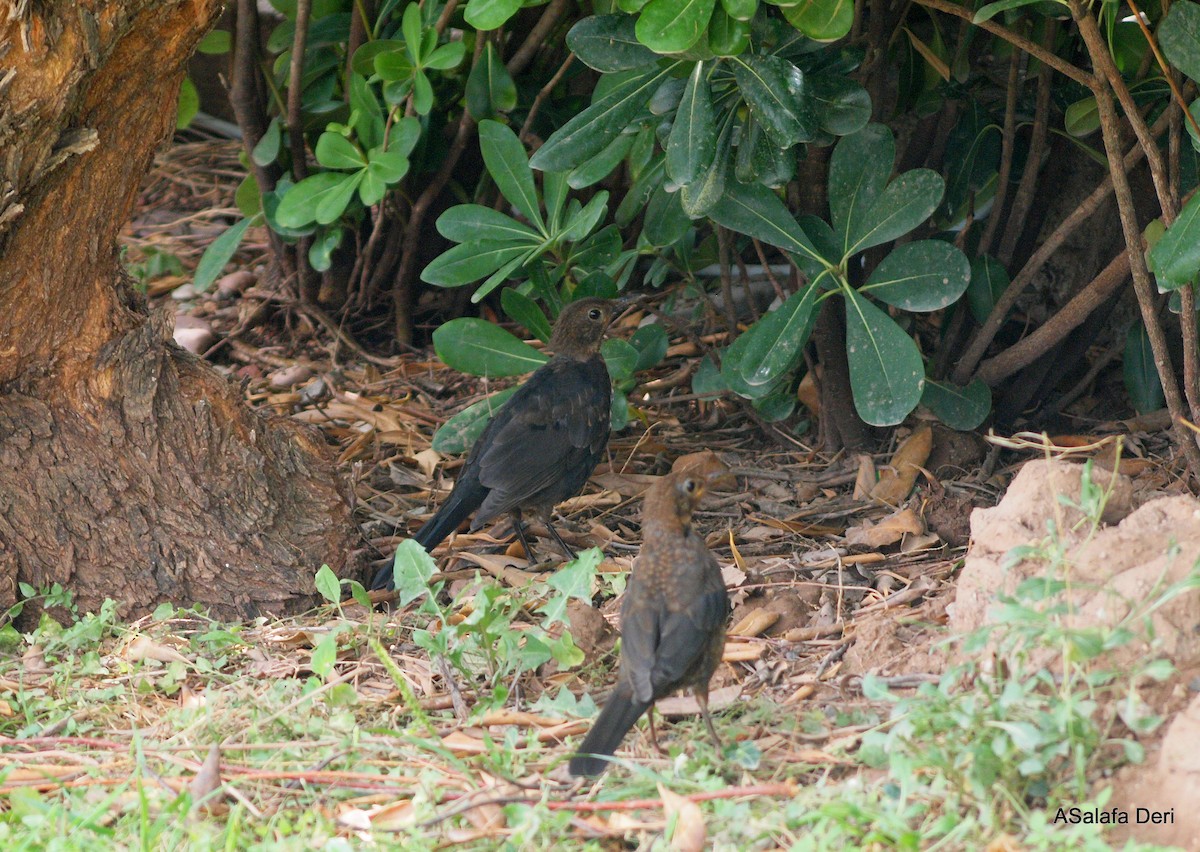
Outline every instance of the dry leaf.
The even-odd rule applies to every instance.
[[[706,842],[706,831],[702,811],[698,805],[685,797],[668,790],[663,784],[659,783],[658,790],[663,801],[665,813],[669,821],[674,816],[674,827],[671,835],[670,848],[679,852],[702,852]]]
[[[188,659],[173,648],[167,645],[158,643],[143,635],[140,635],[125,647],[124,656],[131,661],[153,660],[166,663],[176,662],[189,663]]]
[[[693,695],[689,694],[676,694],[660,700],[655,703],[655,709],[666,718],[678,718],[699,715],[700,711],[699,705]],[[742,687],[739,683],[711,691],[708,698],[708,706],[710,713],[716,713],[732,705],[741,696]]]
[[[416,453],[413,457],[422,473],[427,477],[432,477],[437,466],[442,460],[441,454],[431,448]]]
[[[809,411],[813,420],[819,419],[821,409],[819,389],[816,383],[822,368],[817,364],[816,377],[812,371],[806,372],[797,389],[797,398]]]
[[[15,715],[15,713],[10,703],[6,700],[0,698],[0,717],[11,717]]]
[[[913,509],[908,508],[895,512],[875,523],[867,521],[860,525],[847,530],[845,539],[847,544],[868,546],[873,548],[885,546],[902,540],[906,534],[920,534],[924,532],[923,524]]]
[[[219,797],[211,795],[220,788],[222,783],[220,775],[220,750],[218,745],[214,743],[210,747],[208,754],[201,767],[191,781],[188,788],[192,801],[193,809],[200,807],[210,809],[219,801]]]
[[[736,636],[751,637],[759,636],[772,626],[779,620],[781,613],[769,611],[765,608],[758,608],[749,613],[730,629],[729,633]]]
[[[44,654],[44,650],[40,645],[34,644],[29,647],[24,653],[22,657],[22,662],[25,673],[29,675],[36,675],[48,673],[50,669],[45,660]]]
[[[867,500],[877,484],[877,475],[874,461],[871,456],[865,454],[859,456],[859,465],[855,481],[855,485],[853,493],[853,500]]]
[[[892,458],[889,469],[882,471],[878,481],[870,493],[872,498],[894,506],[898,505],[912,491],[921,467],[926,464],[932,449],[932,428],[928,425],[923,425],[913,432],[900,446]]]

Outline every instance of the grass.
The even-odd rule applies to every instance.
[[[825,701],[785,705],[746,668],[747,696],[716,716],[725,747],[719,754],[695,716],[662,726],[667,755],[651,752],[642,733],[628,737],[622,762],[593,787],[572,785],[562,767],[596,705],[582,688],[611,678],[611,659],[587,662],[567,631],[566,604],[610,589],[591,552],[546,580],[511,589],[485,577],[468,581],[450,601],[445,583],[421,548],[401,546],[395,564],[400,607],[393,617],[372,611],[361,587],[320,571],[316,583],[330,605],[296,619],[228,625],[166,604],[148,618],[124,623],[110,603],[94,614],[72,612],[65,627],[45,617],[25,634],[7,624],[0,635],[0,846],[12,850],[176,849],[335,850],[370,847],[425,849],[454,845],[467,849],[612,848],[613,838],[655,848],[702,825],[712,849],[765,849],[1109,849],[1100,826],[1055,824],[1052,815],[1059,804],[1104,807],[1109,792],[1092,782],[1114,766],[1142,758],[1136,734],[1149,732],[1162,720],[1125,711],[1139,684],[1170,676],[1169,662],[1150,658],[1136,671],[1111,671],[1104,662],[1112,648],[1144,639],[1144,613],[1196,584],[1197,571],[1180,587],[1161,588],[1117,628],[1098,632],[1071,628],[1067,552],[1052,526],[1045,540],[1013,555],[1045,563],[1045,575],[999,603],[997,624],[963,640],[968,658],[912,692],[871,676]],[[1106,496],[1087,482],[1079,507],[1094,531]],[[26,596],[70,612],[70,596],[61,589],[22,589]],[[220,776],[204,763],[218,745]],[[671,794],[687,796],[700,808],[683,807]]]

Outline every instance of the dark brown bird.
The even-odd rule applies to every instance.
[[[579,493],[604,453],[610,429],[611,383],[599,347],[620,303],[598,298],[585,298],[567,305],[558,317],[548,346],[554,353],[495,414],[477,440],[449,497],[437,512],[413,537],[430,552],[474,512],[472,531],[505,512],[512,514],[514,529],[527,553],[531,553],[522,522],[527,515],[543,521],[568,556],[574,556],[549,521],[554,505]],[[388,565],[376,574],[371,587],[393,589],[392,566]]]
[[[643,511],[643,546],[632,570],[622,607],[620,671],[615,689],[568,767],[573,775],[599,775],[609,763],[603,756],[612,755],[629,729],[656,700],[684,687],[692,687],[711,737],[720,745],[707,708],[708,684],[722,657],[730,602],[718,564],[692,525],[692,515],[704,492],[704,475],[684,471],[672,473],[655,482],[646,495]]]

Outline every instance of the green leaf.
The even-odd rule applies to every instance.
[[[578,190],[593,185],[611,174],[631,150],[635,137],[632,133],[619,136],[603,150],[585,162],[575,167],[567,176],[567,183],[570,188]],[[546,174],[555,174],[554,171]]]
[[[870,96],[864,87],[848,77],[824,74],[812,74],[807,77],[810,94],[821,129],[833,135],[842,136],[857,132],[866,126],[871,116],[871,103]]]
[[[782,421],[793,413],[797,400],[796,395],[785,388],[773,392],[763,397],[752,400],[752,405],[762,420],[769,423]]]
[[[798,143],[812,140],[819,125],[807,93],[804,75],[796,66],[781,57],[769,55],[749,55],[743,58],[733,60],[734,73],[738,88],[755,116],[762,124],[767,134],[778,148],[789,148]]]
[[[667,333],[659,323],[655,322],[640,327],[631,337],[629,342],[638,352],[638,359],[633,372],[638,372],[653,367],[663,359],[669,347],[669,341]]]
[[[230,51],[232,44],[232,36],[229,30],[214,29],[206,34],[197,47],[197,51],[204,54],[224,54]]]
[[[416,540],[408,539],[398,544],[393,563],[393,574],[394,586],[398,596],[397,604],[401,609],[418,598],[430,592],[429,583],[437,569],[434,560]]]
[[[663,184],[654,190],[647,206],[642,233],[644,240],[652,246],[663,247],[674,244],[686,234],[692,223],[682,207],[682,190],[669,194]]]
[[[758,0],[720,0],[722,6],[727,14],[732,18],[738,21],[748,21],[752,20],[758,7]]]
[[[421,280],[438,286],[451,287],[468,284],[490,275],[514,260],[526,254],[530,249],[528,244],[518,245],[508,242],[490,241],[464,243],[454,247],[433,260],[421,273]]]
[[[898,424],[914,409],[921,399],[924,383],[924,365],[914,342],[890,317],[854,290],[848,288],[843,291],[846,303],[847,349],[851,385],[856,409],[864,421],[876,427]]]
[[[689,217],[696,218],[707,215],[725,194],[728,179],[734,122],[734,117],[731,112],[723,122],[716,143],[715,151],[710,168],[695,181],[682,186],[679,192],[682,211]]]
[[[348,174],[336,172],[323,172],[304,179],[290,188],[283,197],[275,214],[278,221],[283,227],[298,228],[311,223],[327,224],[337,219],[345,210],[361,179],[361,173]]]
[[[338,603],[341,599],[340,581],[328,565],[322,565],[315,575],[315,587],[324,599],[330,603]]]
[[[514,82],[492,43],[488,41],[479,59],[472,67],[465,88],[466,104],[471,116],[478,121],[512,110],[517,105],[517,90]]]
[[[610,430],[616,432],[623,430],[629,422],[629,411],[630,407],[626,393],[618,388],[613,388],[612,398],[610,406]]]
[[[278,117],[272,119],[263,135],[253,149],[250,157],[257,166],[264,167],[275,161],[278,155],[281,145],[281,132],[280,121]]]
[[[860,290],[886,303],[905,310],[923,312],[939,310],[958,300],[966,290],[970,281],[971,267],[965,255],[953,244],[939,240],[924,240],[900,245],[880,262]]]
[[[326,272],[332,265],[332,255],[341,243],[345,232],[342,227],[335,227],[326,229],[320,229],[317,236],[311,243],[308,254],[309,263],[316,272]]]
[[[575,24],[566,36],[567,47],[585,64],[598,72],[611,73],[635,69],[655,63],[658,58],[656,53],[638,42],[635,30],[636,20],[628,15],[614,14],[587,17]]]
[[[752,27],[749,21],[740,21],[729,16],[721,6],[714,9],[708,30],[708,48],[718,57],[731,57],[741,55],[749,46]]]
[[[722,226],[770,244],[786,251],[798,253],[821,259],[810,241],[774,192],[759,184],[727,183],[725,194],[709,213],[710,218]]]
[[[402,32],[406,46],[412,59],[416,62],[420,61],[422,55],[423,33],[424,28],[422,24],[420,4],[416,2],[411,2],[405,7],[402,17]]]
[[[367,165],[367,159],[355,145],[339,133],[327,131],[321,134],[316,145],[315,153],[318,163],[328,169],[355,170],[363,168]]]
[[[1041,2],[1043,0],[998,0],[998,2],[989,3],[978,10],[975,14],[972,20],[972,24],[979,24],[989,20],[999,13],[1012,9]]]
[[[502,328],[478,318],[460,318],[444,323],[434,331],[433,340],[436,353],[443,362],[454,369],[473,375],[492,377],[519,375],[533,371],[548,360],[548,356],[531,347]]]
[[[729,390],[728,383],[722,374],[720,368],[708,357],[702,357],[692,377],[691,389],[693,394],[716,394]]]
[[[1071,104],[1066,108],[1064,116],[1064,125],[1067,132],[1074,136],[1082,137],[1090,134],[1100,128],[1100,121],[1097,101],[1094,96],[1089,96]]]
[[[931,411],[947,426],[958,431],[970,431],[981,425],[990,412],[992,399],[990,389],[982,380],[976,379],[964,388],[947,382],[939,382],[927,378],[924,390],[921,397],[921,403]]]
[[[697,62],[689,78],[674,119],[666,148],[666,170],[672,180],[681,185],[691,184],[711,168],[717,145],[717,132],[705,62]]]
[[[353,125],[357,139],[364,149],[370,150],[382,144],[384,138],[385,126],[383,111],[372,87],[363,76],[352,74],[349,80],[350,103],[353,114]]]
[[[506,288],[501,295],[501,305],[506,314],[524,327],[533,335],[544,342],[548,342],[551,336],[552,330],[551,325],[540,307],[528,296],[513,288]]]
[[[680,63],[673,63],[663,68],[651,68],[624,81],[559,128],[531,158],[528,165],[543,171],[566,171],[586,161],[607,147],[645,107],[651,95],[657,87]]]
[[[465,53],[465,44],[461,41],[451,41],[440,46],[427,57],[422,64],[424,68],[439,70],[449,70],[458,66],[463,60]]]
[[[176,129],[182,129],[187,127],[199,111],[200,104],[199,93],[190,78],[185,77],[182,82],[177,106]]]
[[[364,182],[364,189],[359,191],[361,198],[368,207],[381,200],[386,189],[399,183],[408,173],[410,164],[407,154],[403,149],[392,149],[387,151],[377,148],[370,151],[368,157],[369,161]],[[369,198],[365,188],[368,180],[374,184]]]
[[[642,9],[635,28],[638,40],[647,47],[659,54],[679,53],[686,50],[697,42],[704,31],[713,11],[715,0],[651,0]]]
[[[506,126],[491,120],[483,120],[478,127],[482,153],[489,172],[505,198],[544,234],[544,226],[532,173],[524,148],[514,132]]]
[[[785,18],[798,30],[813,41],[822,42],[831,42],[840,39],[849,33],[853,22],[853,0],[802,0],[796,5],[789,5],[782,9]]]
[[[1178,216],[1149,253],[1150,262],[1158,279],[1159,288],[1163,290],[1179,288],[1191,282],[1200,270],[1200,193],[1192,197],[1180,212]]]
[[[368,77],[377,72],[376,57],[385,53],[391,53],[404,54],[404,42],[396,39],[378,39],[365,42],[356,49],[351,63],[354,75],[359,76],[364,83]]]
[[[890,129],[880,124],[869,124],[861,130],[843,137],[838,143],[831,156],[829,168],[828,193],[832,225],[842,247],[842,256],[846,255],[851,244],[850,235],[860,233],[865,229],[865,222],[875,203],[886,187],[893,167],[895,151],[894,140]],[[835,262],[840,261],[841,257],[829,259]]]
[[[523,254],[511,259],[488,277],[476,290],[472,295],[471,300],[472,304],[477,304],[491,292],[513,276],[517,269],[529,263],[538,253],[538,248],[526,250]]]
[[[332,671],[337,659],[338,641],[338,634],[336,630],[323,636],[314,647],[311,653],[309,666],[312,672],[319,677],[326,678]]]
[[[1008,287],[1010,280],[1006,269],[999,260],[989,255],[974,258],[971,263],[971,277],[967,292],[967,301],[974,318],[981,325],[985,322],[1000,297]]]
[[[436,228],[441,235],[456,242],[485,241],[512,244],[525,242],[535,246],[542,239],[532,228],[496,210],[476,204],[464,204],[451,207],[437,219]]]
[[[397,48],[380,52],[374,55],[373,63],[375,72],[381,80],[390,83],[396,83],[410,80],[416,69],[404,48],[398,46]]]
[[[562,232],[562,239],[569,242],[576,242],[582,240],[590,233],[607,209],[608,191],[600,191],[594,195],[587,205],[571,216]],[[573,207],[576,202],[572,202]]]
[[[235,191],[235,204],[244,217],[252,217],[262,212],[262,202],[260,190],[254,172],[250,170],[240,183]]]
[[[1139,321],[1130,327],[1127,335],[1123,361],[1124,383],[1131,402],[1138,414],[1144,414],[1161,409],[1164,405],[1164,394],[1147,332],[1143,323]]]
[[[418,115],[427,115],[432,109],[434,102],[434,96],[431,83],[424,72],[417,70],[413,77],[413,108]]]
[[[470,0],[466,7],[464,17],[469,24],[478,30],[493,30],[498,28],[510,19],[521,8],[522,0]]]
[[[631,343],[619,338],[609,338],[602,343],[601,351],[610,376],[615,382],[630,378],[633,374],[639,359],[639,352]]]
[[[1181,0],[1171,4],[1168,12],[1159,25],[1157,32],[1161,48],[1169,62],[1194,81],[1200,82],[1200,4]]]
[[[253,219],[245,218],[229,228],[212,242],[206,249],[197,265],[193,280],[193,289],[197,292],[205,292],[221,273],[226,265],[232,258],[240,244]]]
[[[916,169],[905,172],[892,181],[878,198],[862,222],[861,230],[848,236],[848,255],[888,242],[914,229],[927,220],[936,209],[942,198],[945,186],[941,176],[929,169]]]
[[[501,407],[519,388],[513,387],[497,393],[464,409],[445,422],[435,433],[432,442],[432,448],[439,453],[448,454],[457,454],[467,452],[479,437],[493,413]]]
[[[751,389],[761,390],[774,388],[791,374],[798,364],[815,320],[814,309],[820,288],[811,285],[792,295],[776,309],[767,314],[736,339],[727,351],[722,366],[722,371],[734,390],[740,393],[746,388],[738,388],[743,383]]]

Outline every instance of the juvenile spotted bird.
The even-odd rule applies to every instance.
[[[495,414],[476,442],[449,497],[436,513],[413,537],[429,552],[473,513],[472,531],[501,514],[511,512],[514,529],[527,553],[531,552],[524,533],[524,517],[542,520],[567,555],[574,556],[549,521],[552,508],[558,503],[579,493],[604,453],[610,430],[611,383],[599,347],[620,303],[598,298],[584,298],[566,306],[558,318],[548,345],[553,354]],[[391,565],[377,572],[372,588],[394,588]]]
[[[568,767],[572,775],[597,775],[609,764],[600,756],[612,755],[634,723],[657,700],[678,689],[691,686],[711,737],[720,745],[707,708],[709,682],[722,657],[730,602],[717,562],[692,524],[692,515],[705,490],[703,475],[685,470],[662,477],[648,490],[643,507],[643,546],[632,570],[621,610],[621,652],[619,676],[614,691]]]

